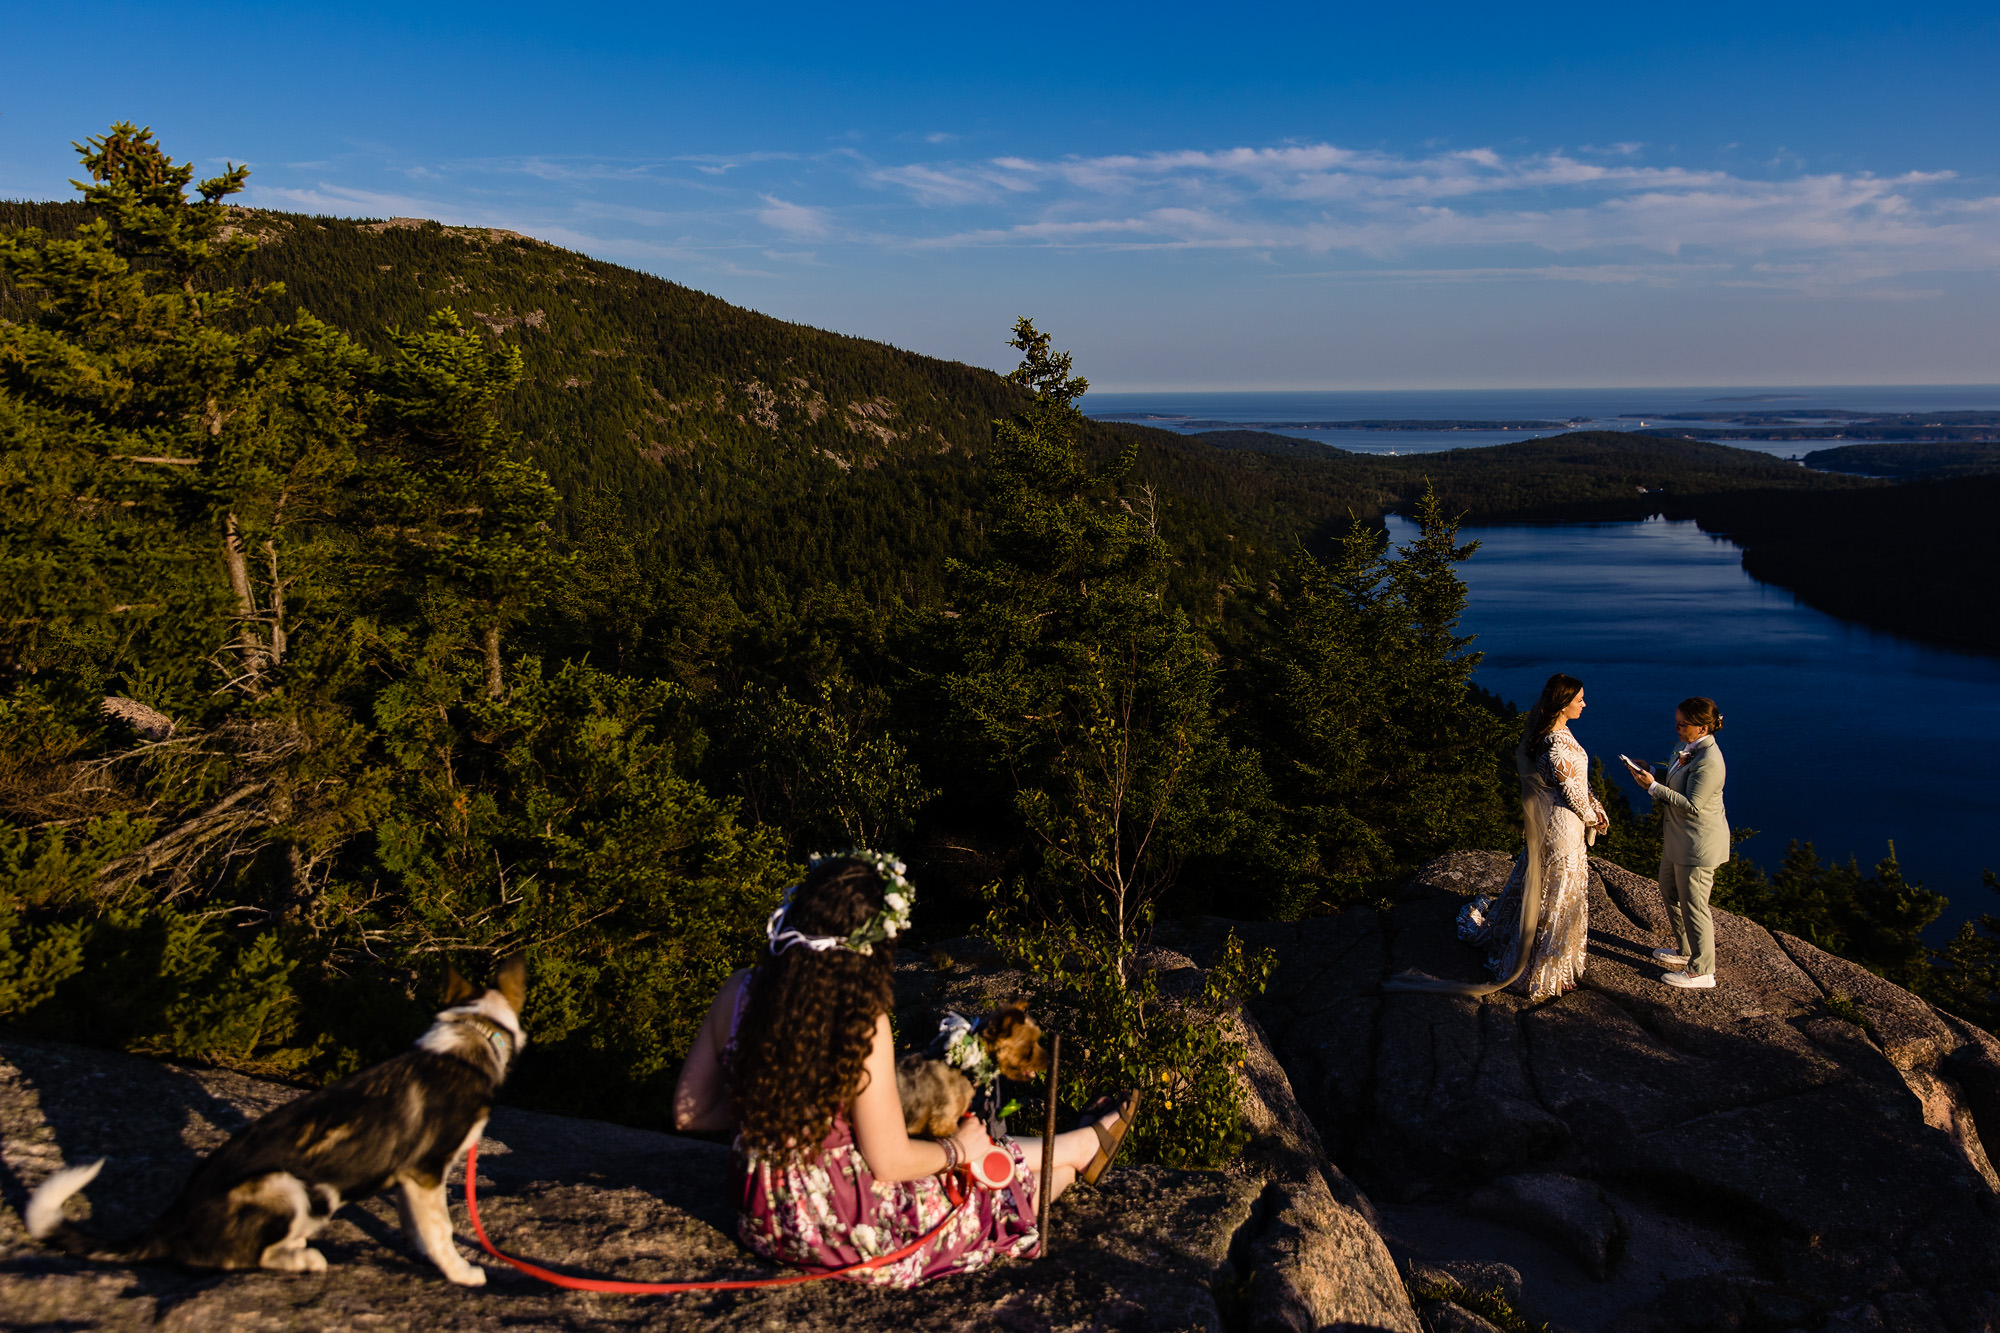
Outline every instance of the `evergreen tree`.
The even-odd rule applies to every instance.
[[[1985,911],[1964,923],[1945,949],[1932,953],[1938,976],[1928,995],[1942,1007],[1972,1020],[1990,1031],[2000,1031],[2000,916]],[[2000,878],[1990,869],[1982,877],[1985,889],[2000,895]]]
[[[155,841],[104,868],[107,888],[164,873],[183,883],[254,858],[275,847],[289,874],[286,902],[302,900],[315,858],[370,817],[370,791],[324,784],[328,752],[346,749],[351,731],[324,673],[345,654],[338,628],[347,613],[347,538],[328,529],[367,427],[370,358],[342,334],[304,315],[290,324],[252,324],[249,316],[282,288],[235,289],[217,280],[253,243],[228,231],[222,200],[241,189],[247,172],[236,167],[199,185],[200,202],[184,198],[193,171],[166,158],[148,132],[124,123],[78,147],[92,183],[80,187],[99,215],[66,241],[27,232],[0,237],[0,281],[41,295],[34,320],[0,327],[0,430],[6,430],[7,483],[0,505],[0,618],[16,666],[70,663],[69,684],[106,695],[150,740],[124,774],[152,795]],[[307,688],[293,668],[301,651],[315,658],[318,679]],[[329,631],[322,643],[300,643],[302,622]]]
[[[1424,857],[1455,846],[1511,846],[1519,835],[1510,813],[1511,761],[1502,761],[1510,731],[1470,685],[1479,657],[1456,631],[1466,596],[1454,569],[1475,547],[1456,543],[1457,527],[1428,488],[1417,505],[1418,537],[1391,558],[1385,534],[1356,521],[1326,559],[1302,551],[1296,560],[1264,670],[1267,683],[1261,746],[1273,790],[1317,849],[1323,894],[1336,902],[1407,871]]]
[[[422,331],[392,333],[390,352],[373,378],[368,448],[353,479],[357,526],[368,534],[386,590],[416,588],[472,624],[482,659],[486,694],[498,699],[505,691],[501,645],[503,629],[547,596],[560,570],[549,540],[558,497],[542,469],[520,457],[517,438],[498,423],[498,409],[522,377],[519,351],[466,334],[453,311],[435,312]]]
[[[1032,880],[1049,909],[1072,911],[1121,945],[1171,878],[1194,830],[1195,792],[1226,755],[1212,710],[1217,678],[1211,651],[1164,594],[1167,553],[1152,492],[1126,486],[1136,460],[1136,442],[1106,465],[1092,465],[1080,448],[1084,419],[1076,404],[1088,385],[1028,319],[1021,319],[1010,344],[1023,353],[1011,380],[1035,396],[1027,410],[994,426],[988,560],[949,565],[961,666],[947,684],[967,732],[1011,781],[1015,808],[1038,856]]]
[[[1949,904],[1945,896],[1905,880],[1892,843],[1872,875],[1864,875],[1852,857],[1847,864],[1822,863],[1810,842],[1792,841],[1780,868],[1767,878],[1753,863],[1731,861],[1742,869],[1727,879],[1719,873],[1715,905],[1750,917],[1771,928],[1798,935],[1821,948],[1855,961],[1896,983],[1929,995],[1936,981],[1921,934]]]
[[[31,316],[0,328],[0,639],[10,671],[0,703],[0,1014],[52,1033],[287,1071],[333,1073],[407,1042],[420,973],[449,952],[530,949],[537,976],[531,1024],[543,1053],[525,1087],[561,1105],[582,1070],[630,1115],[663,1115],[665,1082],[720,978],[746,958],[784,877],[778,838],[738,822],[735,802],[701,786],[699,709],[681,687],[502,652],[502,634],[541,601],[572,605],[569,562],[553,553],[554,489],[501,419],[521,372],[517,351],[436,312],[419,329],[382,332],[377,353],[303,312],[281,322],[268,310],[283,290],[227,285],[254,245],[220,202],[243,186],[239,167],[199,186],[141,130],[121,124],[82,147],[93,217],[64,238],[27,231],[0,236],[0,291],[36,297]]]

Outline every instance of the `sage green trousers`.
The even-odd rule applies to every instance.
[[[1715,872],[1713,867],[1699,867],[1662,861],[1658,881],[1680,952],[1691,959],[1687,969],[1694,976],[1714,973],[1714,933],[1709,903]]]

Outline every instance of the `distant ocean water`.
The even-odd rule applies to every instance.
[[[1081,406],[1092,417],[1140,420],[1145,424],[1184,432],[1245,427],[1320,441],[1349,451],[1382,454],[1424,453],[1532,438],[1574,430],[1631,430],[1640,427],[1682,427],[1698,435],[1705,424],[1676,414],[1755,410],[1889,412],[2000,410],[2000,385],[1941,385],[1937,386],[1757,387],[1179,393],[1090,393]],[[1357,420],[1459,420],[1544,421],[1563,423],[1543,430],[1455,431],[1316,429],[1288,423]],[[1741,446],[1788,458],[1827,446],[1827,442],[1731,441]]]

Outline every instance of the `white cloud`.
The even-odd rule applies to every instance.
[[[832,231],[828,220],[820,209],[790,202],[769,194],[760,196],[765,206],[757,212],[757,218],[768,227],[797,238],[816,239],[825,237]]]
[[[1038,189],[1036,182],[999,164],[992,168],[935,168],[919,164],[902,167],[876,168],[868,173],[868,178],[879,184],[900,187],[908,192],[921,204],[945,206],[998,201],[1010,194],[1030,194]]]
[[[1450,262],[1394,270],[1435,274],[1512,271],[1517,277],[1599,281],[1708,281],[1760,261],[1791,261],[1793,273],[1742,274],[1745,281],[1804,285],[1874,282],[1909,273],[2000,268],[2000,198],[1970,194],[1951,172],[1788,174],[1760,177],[1640,162],[1641,144],[1579,150],[1608,161],[1560,151],[1510,156],[1487,148],[1413,156],[1313,143],[1046,159],[1015,157],[870,168],[865,179],[880,188],[901,190],[927,213],[947,209],[970,215],[971,226],[913,230],[906,243],[917,249],[1024,246],[1113,250],[1224,250],[1350,258],[1354,263],[1384,265],[1422,255],[1450,255]],[[1537,254],[1591,258],[1592,263],[1551,266]],[[1646,276],[1578,278],[1579,272]]]
[[[1735,169],[1652,160],[1649,146],[1625,142],[1532,152],[1431,146],[1409,153],[1308,142],[1051,157],[950,158],[922,147],[914,133],[902,139],[911,160],[883,160],[844,144],[811,155],[765,151],[636,159],[515,157],[404,164],[328,184],[340,166],[252,187],[252,202],[325,212],[428,216],[455,223],[508,227],[553,240],[609,230],[634,239],[594,238],[591,253],[764,276],[736,266],[742,258],[839,265],[835,251],[938,262],[951,252],[1038,249],[1086,253],[1200,255],[1261,274],[1429,283],[1519,281],[1575,284],[1722,285],[1875,295],[1938,289],[1941,275],[2000,271],[2000,194],[1948,172],[1813,172],[1793,166]]]

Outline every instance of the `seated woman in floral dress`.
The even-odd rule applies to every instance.
[[[896,1086],[891,1028],[893,938],[907,923],[913,894],[900,861],[860,851],[816,860],[769,922],[767,946],[757,966],[727,979],[710,1008],[675,1091],[675,1120],[683,1131],[736,1130],[730,1184],[743,1242],[761,1256],[811,1271],[832,1271],[900,1251],[936,1227],[952,1208],[943,1177],[992,1145],[980,1121],[968,1118],[948,1141],[909,1136]],[[923,1247],[896,1263],[857,1272],[854,1277],[899,1288],[1040,1250],[1035,1223],[1041,1143],[1023,1138],[998,1144],[1015,1160],[1014,1184],[998,1190],[972,1189],[967,1205]],[[1051,1199],[1081,1174],[1093,1182],[1108,1166],[1138,1105],[1135,1093],[1120,1105],[1056,1139]]]

